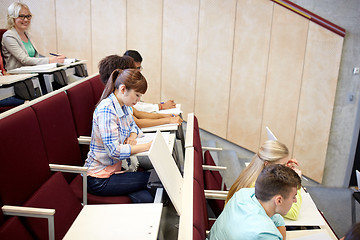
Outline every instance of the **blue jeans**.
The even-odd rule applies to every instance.
[[[0,100],[0,105],[1,107],[8,106],[17,106],[22,104],[26,101],[15,97],[10,97],[2,100]]]
[[[88,187],[89,192],[95,195],[106,196],[111,196],[128,195],[131,199],[133,203],[150,203],[154,200],[151,194],[147,190],[147,185],[150,174],[149,172],[127,172],[120,174],[115,174],[107,178],[97,178],[89,176],[87,177]]]

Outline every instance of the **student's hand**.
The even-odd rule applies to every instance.
[[[294,170],[299,176],[300,177],[302,176],[302,172],[299,168],[298,170],[298,161],[295,159],[291,159],[286,163],[286,167],[287,166]]]
[[[55,57],[50,57],[49,59],[49,63],[63,63],[65,58],[67,58],[63,55],[59,55]]]
[[[128,138],[126,140],[125,138],[124,144],[136,145],[137,143],[137,139],[136,141],[137,135],[137,134],[133,132],[132,132]]]
[[[176,106],[176,102],[175,104],[174,100],[170,100],[166,101],[167,102],[161,104],[163,110],[164,109],[168,109],[175,108]]]
[[[146,146],[146,150],[147,152],[150,148],[152,144],[152,141],[150,141],[150,142],[145,144]]]
[[[162,117],[165,118],[175,117],[179,115],[175,114],[161,114]]]
[[[137,143],[136,139],[130,138],[131,137],[127,138],[124,142],[124,144],[136,145]]]
[[[170,118],[169,117],[169,122],[170,124],[174,123],[178,123],[180,126],[183,121],[179,116],[175,116]]]

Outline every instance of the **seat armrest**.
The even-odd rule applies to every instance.
[[[223,166],[219,166],[207,165],[202,165],[204,171],[205,170],[216,171],[220,171],[227,170],[227,167]]]
[[[67,172],[74,173],[86,173],[87,171],[87,167],[74,166],[68,165],[53,164],[49,164],[50,169],[53,171]]]
[[[202,147],[202,150],[207,151],[205,150],[214,151],[222,151],[223,149],[222,148],[210,147]]]
[[[79,144],[81,144],[90,145],[91,139],[91,137],[87,136],[79,136],[78,139]]]
[[[226,200],[227,194],[221,193],[224,191],[219,191],[219,193],[215,193],[217,192],[214,190],[204,190],[205,198],[208,199],[225,200]]]
[[[4,215],[19,216],[26,217],[47,218],[48,220],[48,227],[49,239],[51,240],[55,240],[54,221],[55,209],[38,208],[30,207],[13,206],[7,205],[3,205],[2,210]]]
[[[83,167],[67,165],[53,164],[49,164],[49,166],[52,171],[56,171],[74,173],[78,173],[82,174],[83,180],[83,205],[87,205],[87,167]]]

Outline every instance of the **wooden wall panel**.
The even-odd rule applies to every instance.
[[[202,0],[200,6],[199,39],[198,50],[196,88],[195,103],[195,113],[198,118],[202,128],[211,132],[221,137],[226,138],[229,97],[232,57],[236,6],[236,0],[230,0],[226,1],[220,0]]]
[[[337,79],[340,63],[343,38],[327,30],[316,24],[311,22],[309,28],[309,37],[306,52],[298,117],[295,138],[293,156],[299,160],[304,174],[321,183],[324,169],[331,124],[334,103],[337,83]]]
[[[198,35],[198,27],[199,1],[190,0],[178,1],[164,0],[163,25],[162,56],[162,72],[161,95],[162,99],[174,99],[177,103],[181,103],[182,109],[184,112],[184,116],[186,119],[187,114],[194,111],[195,78],[196,72],[197,47]]]
[[[269,126],[270,128],[280,141],[287,145],[291,153],[294,140],[295,129],[297,117],[297,112],[300,93],[303,67],[308,27],[309,21],[306,19],[276,4],[274,4],[270,49],[264,107],[263,117],[261,143],[263,143],[267,138],[265,126]]]
[[[6,29],[7,23],[7,10],[10,5],[15,1],[13,0],[1,0],[0,3],[0,10],[1,8],[0,15],[0,28],[2,29]],[[31,7],[30,10],[32,11]]]
[[[92,46],[91,44],[92,60],[87,65],[92,65],[93,73],[98,72],[98,64],[100,60],[109,55],[114,54],[122,55],[126,49],[126,0],[111,0],[107,1],[104,5],[104,1],[98,0],[91,0],[91,34]]]
[[[91,62],[92,58],[91,49],[91,23],[90,0],[79,0],[75,1],[69,0],[64,0],[60,1],[56,1],[56,13],[57,35],[58,52],[61,53],[70,58],[75,58],[82,59],[90,61],[87,65],[89,73],[93,73]]]
[[[143,58],[142,64],[143,68],[142,72],[146,78],[148,83],[148,89],[142,100],[156,103],[160,102],[161,76],[161,54],[162,32],[162,13],[163,9],[162,0],[151,1],[145,0],[131,0],[127,2],[127,49],[134,49],[140,52]]]
[[[230,97],[228,124],[227,135],[227,139],[243,147],[253,151],[258,150],[260,139],[263,107],[269,49],[270,36],[273,6],[273,2],[265,0],[240,0],[237,4],[236,27],[235,32]],[[257,31],[259,26],[261,26],[261,31]]]

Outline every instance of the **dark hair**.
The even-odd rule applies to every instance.
[[[112,72],[116,69],[123,69],[135,68],[134,60],[131,57],[127,56],[120,57],[119,55],[109,55],[101,60],[98,65],[100,77],[103,83],[106,84]]]
[[[355,224],[351,227],[351,228],[347,233],[344,238],[344,240],[355,240],[360,239],[360,222]]]
[[[140,62],[140,64],[143,60],[143,59],[139,52],[135,50],[127,50],[124,54],[124,56],[129,56],[133,58],[135,62]]]
[[[135,69],[127,69],[123,70],[121,69],[117,69],[112,72],[112,73],[108,81],[105,86],[105,88],[99,101],[98,104],[104,99],[108,97],[115,89],[119,89],[120,85],[125,85],[126,90],[130,90],[132,89],[143,94],[146,92],[147,88],[147,82],[145,78],[140,72],[139,70]]]
[[[276,195],[280,194],[282,197],[287,198],[291,190],[291,188],[295,187],[299,189],[301,185],[301,179],[295,171],[288,167],[283,165],[277,164],[272,164],[264,167],[257,179],[255,185],[255,194],[256,198],[262,201],[267,201]]]

